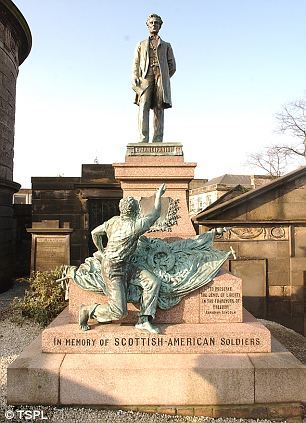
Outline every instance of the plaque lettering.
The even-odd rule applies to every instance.
[[[37,234],[34,238],[35,247],[34,250],[34,267],[35,271],[42,271],[51,270],[62,265],[69,263],[69,239],[67,235],[51,235],[37,236]]]
[[[137,145],[133,146],[134,145],[129,145],[127,148],[127,154],[128,156],[139,155],[182,155],[182,146],[163,144],[165,145],[158,145],[154,146],[150,145],[145,145],[141,146]]]
[[[211,352],[223,350],[226,351],[232,347],[236,347],[244,349],[263,346],[263,339],[257,335],[249,336],[241,336],[237,335],[227,336],[202,336],[198,335],[190,336],[164,336],[158,335],[141,337],[137,336],[119,336],[100,338],[92,336],[80,337],[53,337],[53,347],[59,351],[68,351],[80,352],[84,351],[101,352],[107,353],[112,352],[144,352],[153,351],[157,352],[174,351],[187,352],[191,351],[196,352],[207,351],[208,348]]]
[[[206,321],[207,317],[211,317],[216,318],[220,321],[225,320],[229,317],[235,318],[241,316],[242,310],[242,299],[241,286],[237,286],[234,284],[227,286],[210,285],[204,288],[200,294],[200,322]]]

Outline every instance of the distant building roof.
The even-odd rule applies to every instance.
[[[297,169],[289,173],[257,188],[249,191],[243,194],[225,201],[220,204],[212,204],[212,207],[206,210],[202,211],[191,219],[196,222],[200,219],[208,219],[217,215],[223,211],[230,209],[251,199],[252,198],[256,198],[262,194],[274,189],[283,184],[291,181],[296,179],[302,175],[305,175],[306,171],[306,166],[302,166]]]
[[[225,174],[223,175],[209,180],[203,185],[206,186],[215,185],[220,184],[237,186],[238,185],[251,185],[251,175],[239,175]]]
[[[240,184],[236,186],[227,191],[216,200],[205,208],[202,211],[210,209],[224,202],[241,195],[249,190]]]
[[[192,179],[189,183],[189,189],[192,190],[199,188],[202,188],[204,185],[208,180],[209,179]]]

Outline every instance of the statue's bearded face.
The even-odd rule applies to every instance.
[[[138,203],[136,199],[130,196],[120,200],[119,207],[120,212],[121,216],[126,217],[135,217],[137,216],[139,211],[139,207]]]

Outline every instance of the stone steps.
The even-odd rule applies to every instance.
[[[22,354],[8,367],[8,389],[7,398],[9,404],[34,404],[116,406],[114,407],[134,406],[171,407],[175,406],[196,407],[212,405],[249,405],[248,409],[253,405],[275,403],[298,403],[306,401],[306,367],[273,338],[271,353],[214,354],[102,354],[79,354],[41,353],[41,339],[38,338],[24,350]]]

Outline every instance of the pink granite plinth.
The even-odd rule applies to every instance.
[[[229,273],[221,273],[212,280],[212,282],[188,295],[176,306],[168,310],[164,310],[158,309],[156,314],[155,323],[173,324],[186,323],[194,324],[203,323],[219,323],[223,322],[232,323],[242,322],[242,283],[241,279]],[[86,291],[80,288],[72,281],[69,283],[69,310],[72,322],[77,321],[79,309],[81,304],[107,303],[107,298],[103,294]],[[128,303],[128,316],[121,322],[130,323],[135,323],[138,319],[138,306]]]
[[[65,356],[64,354],[42,354],[41,349],[41,335],[27,347],[9,367],[8,372],[7,389],[7,393],[10,404],[46,404],[50,405],[59,403],[59,379],[60,367]]]
[[[188,404],[210,404],[223,403],[234,404],[238,403],[247,404],[253,401],[253,368],[247,357],[239,355],[227,355],[223,357],[212,355],[204,356],[199,354],[181,355],[174,359],[171,354],[162,356],[158,354],[150,355],[121,355],[115,364],[112,356],[105,356],[103,361],[98,354],[94,354],[90,360],[84,361],[84,355],[67,355],[61,369],[60,395],[63,404],[85,404],[89,402],[95,404],[134,405],[138,403],[149,405]],[[102,382],[97,384],[98,379]]]
[[[125,163],[114,163],[115,175],[116,179],[120,181],[124,197],[132,196],[138,199],[152,196],[161,183],[165,183],[167,188],[165,196],[170,197],[174,200],[179,200],[178,224],[173,226],[171,232],[161,232],[148,233],[145,235],[163,238],[187,238],[196,235],[195,231],[188,213],[187,199],[188,185],[194,176],[194,170],[197,163],[185,163],[183,155],[175,156],[167,155],[167,143],[155,143],[156,145],[148,147],[158,150],[165,150],[162,154],[126,156]],[[175,145],[172,143],[171,148]]]
[[[165,354],[170,353],[177,354],[182,353],[186,354],[195,353],[203,354],[212,353],[236,353],[267,352],[271,351],[271,333],[249,313],[244,309],[244,323],[222,323],[159,325],[162,334],[151,334],[147,332],[138,330],[132,325],[116,323],[105,324],[91,323],[91,330],[85,332],[80,329],[78,323],[70,323],[67,308],[42,334],[42,351],[50,353],[120,353],[124,354],[139,353],[161,353]]]
[[[37,340],[28,347],[26,353],[17,358],[8,368],[8,387],[7,398],[8,404],[33,404],[117,406],[119,408],[124,406],[139,407],[150,406],[155,407],[165,406],[179,410],[183,407],[219,406],[223,404],[236,405],[246,404],[249,409],[254,411],[262,404],[274,403],[275,405],[287,402],[289,408],[291,403],[306,402],[306,367],[276,341],[272,340],[272,352],[251,354],[157,354],[59,354],[43,353],[36,347]],[[197,415],[201,415],[201,410],[197,407]]]

